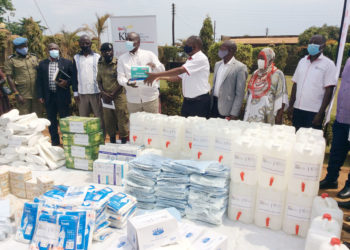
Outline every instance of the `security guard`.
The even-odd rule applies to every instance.
[[[14,38],[13,42],[16,53],[12,55],[6,60],[4,70],[10,87],[12,91],[15,95],[17,103],[17,107],[21,114],[26,114],[36,112],[39,117],[42,117],[43,110],[43,106],[35,96],[35,88],[37,72],[37,67],[39,62],[37,57],[34,54],[28,53],[27,38],[19,37],[15,39]]]
[[[102,56],[99,61],[98,65],[98,69],[97,80],[101,93],[102,100],[103,104],[108,104],[112,106],[109,108],[103,107],[104,119],[106,130],[110,137],[110,142],[115,143],[116,141],[116,132],[118,127],[119,133],[119,137],[122,143],[126,143],[128,139],[129,129],[129,114],[127,110],[127,105],[125,89],[117,83],[117,59],[113,57],[113,46],[110,42],[102,44],[100,49]]]

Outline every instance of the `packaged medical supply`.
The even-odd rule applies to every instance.
[[[33,237],[35,228],[36,228],[37,218],[40,204],[36,203],[31,203],[27,202],[25,203],[24,204],[23,211],[21,219],[20,225],[17,230],[17,232],[15,238],[18,241],[25,243],[30,243]]]
[[[207,250],[217,249],[224,250],[228,250],[228,240],[227,236],[220,234],[210,230],[209,232],[209,230],[204,233],[193,243],[193,247],[194,249]]]
[[[93,174],[93,180],[95,183],[111,185],[124,186],[125,178],[125,173],[126,175],[128,169],[128,165],[125,161],[109,160],[103,160],[99,159],[94,161]]]
[[[71,116],[69,117],[63,118],[59,120],[60,126],[60,130],[61,128],[62,133],[82,133],[89,134],[93,133],[98,132],[101,130],[100,123],[100,118],[86,117]]]

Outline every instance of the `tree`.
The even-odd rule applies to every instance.
[[[72,59],[75,54],[79,51],[79,47],[78,40],[79,40],[78,33],[85,31],[86,31],[86,28],[79,28],[72,32],[71,32],[64,30],[61,31],[62,35],[60,49],[63,57],[67,58]]]
[[[215,63],[220,60],[221,60],[218,55],[218,52],[220,47],[222,43],[223,42],[216,42],[211,45],[208,51],[208,57],[210,64],[211,69],[214,69]]]
[[[276,67],[280,69],[281,71],[285,71],[284,70],[287,64],[288,52],[287,48],[285,44],[284,44],[277,46],[273,47],[273,49],[275,53],[275,61]]]
[[[13,7],[12,0],[0,0],[0,22],[4,22],[4,20],[3,15],[8,11],[13,11],[16,9]]]
[[[91,28],[87,25],[85,25],[85,28],[93,34],[97,39],[97,45],[98,49],[100,48],[101,44],[101,35],[103,34],[107,27],[106,22],[111,15],[110,14],[106,14],[102,16],[98,16],[98,14],[96,14],[97,21],[96,22],[94,25],[94,28]]]
[[[310,39],[313,35],[318,34],[323,35],[326,39],[327,40],[333,40],[338,41],[339,39],[339,31],[340,31],[339,27],[335,26],[329,26],[325,24],[323,26],[319,27],[313,26],[307,29],[302,33],[299,36],[299,44],[302,45],[307,45]],[[350,40],[350,34],[348,33],[346,41],[349,42]]]
[[[199,35],[202,41],[203,45],[202,51],[207,55],[210,47],[214,41],[213,36],[213,28],[211,18],[208,16],[204,19],[203,24],[203,25],[200,31]]]
[[[28,18],[23,18],[23,36],[27,38],[28,40],[28,45],[29,51],[36,54],[39,58],[43,58],[46,54],[46,50],[43,41],[43,36],[42,31],[38,23],[34,21],[32,17]]]
[[[12,34],[16,35],[23,36],[25,32],[24,30],[24,26],[28,19],[27,18],[23,18],[17,22],[10,22],[6,23],[6,27]],[[37,24],[40,30],[43,32],[48,28],[46,27],[41,25],[41,21],[35,21]]]

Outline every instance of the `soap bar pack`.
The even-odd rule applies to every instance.
[[[101,131],[100,119],[99,118],[91,117],[85,117],[71,116],[64,118],[60,119],[60,128],[62,133],[82,133],[89,134]]]
[[[38,186],[41,192],[44,193],[50,190],[54,185],[54,180],[51,178],[47,176],[39,176],[38,178],[37,176],[37,180]]]
[[[3,197],[9,194],[10,192],[9,172],[9,169],[5,166],[0,166],[0,197]]]
[[[82,158],[85,159],[89,160],[93,160],[97,159],[99,150],[99,146],[97,145],[95,146],[65,146],[64,149],[66,159],[72,157]]]
[[[92,171],[93,169],[93,160],[81,159],[82,158],[68,157],[70,158],[66,158],[66,166],[67,168],[83,170]]]
[[[39,196],[43,193],[40,192],[39,186],[36,180],[37,179],[32,179],[25,182],[25,184],[26,198],[30,200],[34,199],[34,198]]]
[[[63,133],[62,137],[63,143],[64,146],[71,145],[84,146],[88,146],[99,145],[104,143],[104,137],[102,132],[100,130],[99,132],[88,134],[78,134],[80,133],[75,134],[67,133]]]

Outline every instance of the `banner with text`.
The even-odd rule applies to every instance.
[[[113,16],[110,18],[111,22],[113,43],[115,55],[118,57],[122,54],[126,52],[125,43],[127,33],[131,32],[135,32],[139,34],[141,39],[141,43],[140,48],[151,51],[158,55],[157,34],[157,30],[156,15],[150,15],[148,16]]]

